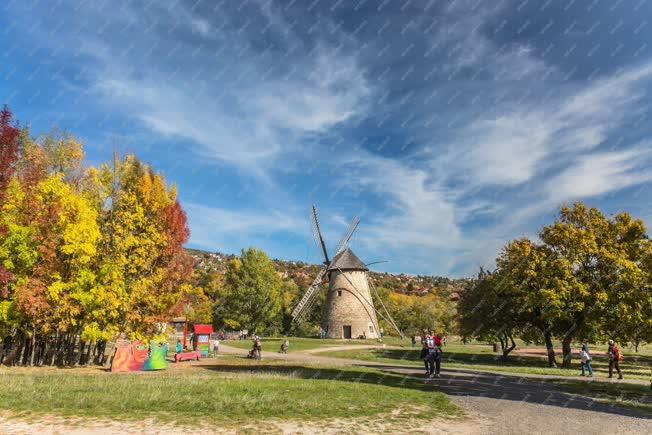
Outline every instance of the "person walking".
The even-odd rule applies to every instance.
[[[382,326],[380,329],[380,335],[381,341],[384,337],[384,329]]]
[[[211,341],[213,342],[212,345],[213,356],[215,359],[218,355],[219,347],[220,342],[218,338],[216,338]]]
[[[416,347],[416,335],[413,335],[411,339],[411,343],[413,348]]]
[[[183,348],[182,345],[181,340],[178,340],[176,344],[176,354],[180,354],[181,353]]]
[[[619,348],[615,344],[613,340],[609,340],[609,345],[607,353],[609,358],[609,378],[612,378],[613,370],[615,368],[618,374],[618,379],[623,379],[622,373],[619,367],[619,362],[624,359],[621,354]]]
[[[426,360],[427,362],[428,377],[431,378],[436,377],[440,377],[441,351],[440,347],[436,345],[434,332],[430,331],[426,336],[425,341],[427,352]]]
[[[258,336],[254,336],[254,343],[252,351],[253,358],[259,360],[262,358],[262,346],[260,338]]]
[[[427,358],[428,354],[428,350],[426,337],[427,335],[425,331],[422,331],[421,334],[420,338],[422,346],[422,348],[420,352],[420,359],[424,361],[424,364],[426,372],[426,376],[429,376],[429,364]]]
[[[286,339],[282,344],[280,349],[279,352],[280,353],[287,354],[289,347],[289,340]]]
[[[582,347],[580,352],[581,368],[581,376],[585,376],[585,367],[588,371],[588,376],[593,378],[593,372],[591,362],[591,356],[590,356],[587,344],[583,342]]]

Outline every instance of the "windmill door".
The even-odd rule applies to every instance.
[[[351,329],[351,325],[343,325],[343,338],[346,339],[350,339],[352,338]]]

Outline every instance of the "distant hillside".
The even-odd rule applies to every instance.
[[[398,293],[424,296],[433,293],[446,299],[457,299],[465,284],[470,279],[452,279],[447,277],[398,274],[398,275],[386,273],[370,272],[370,277],[376,287],[382,287]],[[310,284],[319,271],[320,265],[305,263],[301,261],[289,261],[272,259],[280,275],[284,278],[291,278],[304,291]],[[195,268],[207,271],[225,272],[229,260],[237,256],[219,253],[193,249],[186,250],[195,260]]]

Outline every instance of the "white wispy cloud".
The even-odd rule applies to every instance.
[[[599,152],[580,156],[563,171],[547,180],[543,188],[547,196],[548,202],[557,203],[569,200],[594,197],[651,181],[652,177],[651,165],[652,149],[652,143],[646,142],[621,151]]]
[[[454,177],[468,179],[471,185],[516,185],[527,181],[570,159],[575,155],[595,149],[626,122],[639,114],[643,95],[640,85],[652,77],[652,63],[647,63],[614,76],[592,82],[577,89],[566,89],[566,95],[545,101],[537,100],[516,103],[510,101],[495,109],[491,118],[481,117],[460,128],[460,133],[448,146],[448,152],[442,159],[433,158],[435,169],[449,168]]]
[[[309,225],[307,220],[289,213],[282,208],[274,209],[265,209],[258,207],[254,210],[243,210],[214,207],[191,202],[187,202],[183,204],[187,213],[191,232],[191,244],[209,249],[216,249],[216,247],[250,246],[275,234],[282,233],[304,237],[308,237]]]

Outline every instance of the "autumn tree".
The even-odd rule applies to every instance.
[[[628,339],[628,333],[624,327],[629,324],[643,324],[644,316],[649,313],[649,296],[645,291],[648,280],[642,263],[650,248],[650,243],[645,232],[645,226],[640,219],[632,219],[628,213],[622,213],[607,219],[598,209],[586,207],[583,203],[576,203],[569,207],[565,206],[561,208],[559,217],[552,225],[544,227],[540,233],[542,242],[557,260],[557,265],[565,270],[564,275],[568,277],[557,296],[560,307],[556,321],[558,335],[562,338],[562,348],[564,356],[564,366],[570,366],[572,340],[576,337],[595,338],[601,331],[614,338]]]
[[[100,185],[88,187],[89,193],[102,208],[100,223],[102,235],[99,272],[102,295],[98,298],[94,317],[104,340],[121,332],[136,336],[152,333],[155,325],[169,317],[171,308],[177,304],[180,294],[180,285],[190,280],[192,273],[192,260],[182,246],[190,237],[185,214],[176,200],[176,189],[172,186],[168,187],[162,175],[155,173],[149,166],[142,163],[134,156],[129,155],[122,159],[114,159],[114,163],[102,165],[97,173],[87,174]]]
[[[17,179],[11,180],[2,209],[0,224],[7,232],[0,248],[0,261],[13,277],[12,291],[6,292],[11,310],[16,310],[27,328],[31,339],[30,359],[34,356],[34,346],[38,337],[52,333],[56,326],[57,331],[76,332],[83,309],[84,294],[94,285],[95,279],[92,266],[96,253],[96,244],[99,239],[96,210],[63,181],[61,174],[55,173],[33,185],[21,185]]]
[[[15,164],[18,158],[20,129],[17,122],[13,120],[12,114],[6,104],[0,112],[0,204],[2,204],[5,192],[10,179],[14,172],[15,168]]]
[[[188,300],[193,300],[196,320],[210,321],[212,303],[198,286],[191,282],[193,262],[182,246],[189,238],[186,216],[176,197],[176,188],[167,184],[163,176],[131,155],[96,168],[83,168],[83,145],[68,133],[55,133],[33,140],[26,129],[17,130],[6,108],[1,114],[0,125],[2,176],[0,209],[0,338],[3,343],[0,361],[6,364],[74,364],[102,361],[106,354],[105,344],[123,332],[132,337],[152,336],[161,322],[168,320],[178,306]]]
[[[383,288],[379,288],[378,292],[397,327],[404,332],[416,333],[422,330],[434,329],[437,333],[445,335],[452,332],[455,314],[449,302],[433,294],[422,296],[402,294],[393,292]],[[382,320],[380,321],[385,325],[387,330],[393,329],[393,326]]]
[[[567,269],[561,266],[558,258],[545,248],[527,239],[520,239],[509,243],[501,252],[496,260],[497,272],[500,277],[500,285],[502,289],[517,298],[519,306],[519,319],[523,319],[520,326],[525,329],[529,325],[537,329],[540,333],[546,346],[549,366],[556,367],[556,361],[553,343],[559,314],[564,308],[559,295],[567,289],[570,277],[567,273]]]
[[[595,208],[589,208],[581,203],[561,207],[558,220],[539,231],[540,244],[524,239],[514,240],[504,247],[496,261],[497,286],[488,287],[490,293],[498,289],[501,298],[493,303],[515,298],[518,311],[509,313],[509,318],[515,319],[520,327],[522,337],[529,340],[533,337],[531,326],[540,332],[547,349],[549,365],[556,366],[553,344],[554,337],[562,340],[563,366],[571,366],[571,342],[576,338],[595,340],[606,336],[624,341],[639,342],[648,338],[652,315],[652,296],[649,291],[651,279],[649,264],[652,250],[643,222],[624,213],[608,218]],[[486,326],[486,313],[478,313],[476,321]],[[473,322],[463,313],[463,323]],[[465,305],[463,312],[473,307]],[[474,298],[472,291],[467,298]]]

